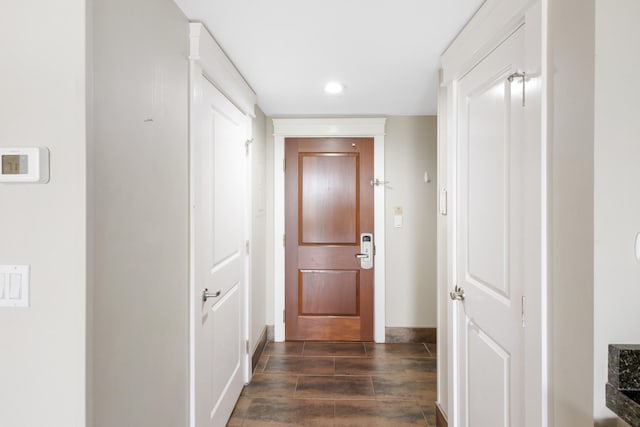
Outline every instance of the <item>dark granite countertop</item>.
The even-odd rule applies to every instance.
[[[640,427],[640,345],[609,345],[609,352],[608,383],[606,386],[606,403],[608,408],[633,427]]]

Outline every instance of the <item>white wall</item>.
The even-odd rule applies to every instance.
[[[637,79],[637,72],[640,68],[640,51],[637,45],[640,35],[637,20],[640,16],[640,3],[636,0],[596,0],[595,162],[595,263],[594,268],[595,274],[594,351],[594,415],[598,425],[607,425],[604,420],[615,417],[605,406],[605,385],[607,381],[607,345],[615,343],[640,343],[640,312],[637,305],[640,300],[640,265],[634,257],[634,242],[636,233],[640,232],[640,201],[638,186],[640,182],[640,126],[638,101],[640,97],[640,84]]]
[[[594,0],[549,0],[548,87],[549,102],[548,106],[549,192],[549,351],[549,378],[550,427],[585,426],[593,424],[593,286],[593,142],[594,138],[593,121],[594,102],[593,93],[594,71]]]
[[[436,238],[437,148],[437,121],[435,116],[395,116],[387,118],[385,144],[385,178],[391,182],[385,193],[386,249],[386,327],[436,327],[437,320],[436,299]],[[394,214],[397,207],[403,208],[403,228],[394,228]],[[430,178],[429,184],[424,181],[425,170]]]
[[[266,119],[264,113],[256,107],[256,117],[252,120],[253,132],[253,141],[251,145],[251,179],[252,197],[251,216],[252,220],[251,241],[251,289],[250,293],[251,307],[250,350],[253,352],[265,329],[267,308],[266,287],[267,275],[266,271],[267,249],[266,243],[267,229],[266,164]]]
[[[51,151],[51,181],[47,184],[0,185],[0,264],[29,264],[31,268],[31,306],[27,308],[0,308],[0,334],[2,338],[0,360],[0,425],[15,427],[64,426],[77,427],[85,425],[86,262],[86,174],[85,165],[86,115],[85,38],[86,32],[85,1],[4,0],[0,5],[0,50],[2,57],[0,88],[0,146],[47,146]]]
[[[94,427],[133,426],[185,426],[188,422],[188,194],[188,22],[172,0],[94,0],[95,139],[95,225],[94,356]]]

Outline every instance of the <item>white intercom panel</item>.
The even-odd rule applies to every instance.
[[[16,147],[14,148],[0,148],[0,183],[47,183],[49,180],[49,149],[42,147]]]
[[[361,269],[369,269],[373,268],[373,235],[370,233],[361,233],[360,238],[360,242],[361,246],[360,249],[360,253],[356,256],[360,259]]]

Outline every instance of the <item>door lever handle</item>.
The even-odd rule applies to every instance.
[[[464,290],[458,286],[456,286],[453,291],[450,292],[450,298],[455,301],[458,300],[458,301],[462,301],[465,299]]]
[[[357,253],[359,254],[355,254],[355,258],[361,259],[370,257],[368,253]]]
[[[217,292],[213,293],[208,292],[208,288],[205,288],[202,293],[202,301],[205,302],[206,302],[208,298],[216,298],[220,296],[221,295],[221,291],[218,290]]]

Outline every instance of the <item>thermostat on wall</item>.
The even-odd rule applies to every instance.
[[[22,147],[20,148],[0,148],[0,183],[47,183],[49,180],[49,149],[42,147]]]

